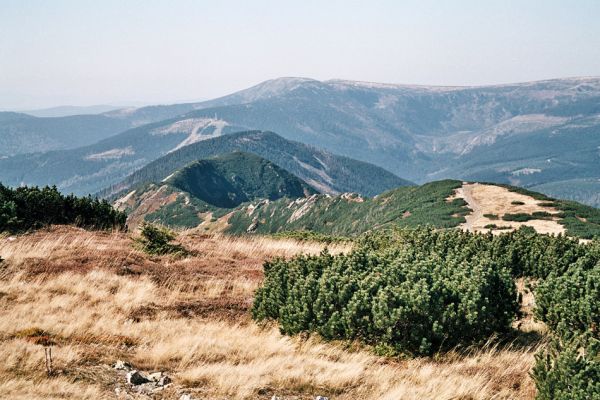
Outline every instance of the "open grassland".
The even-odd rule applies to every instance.
[[[565,234],[565,227],[558,222],[559,210],[553,207],[545,206],[545,202],[524,194],[511,191],[505,187],[490,184],[472,183],[464,183],[450,199],[461,198],[465,200],[472,212],[464,217],[466,221],[459,227],[472,232],[484,232],[491,231],[498,234],[508,230],[514,230],[524,226],[533,227],[538,233],[551,234]],[[548,213],[547,219],[531,219],[523,222],[504,219],[508,215],[530,215],[534,213]]]
[[[179,398],[184,392],[201,399],[269,399],[274,395],[287,399],[308,399],[320,394],[335,399],[532,399],[536,393],[529,374],[536,349],[526,346],[492,346],[468,352],[452,352],[435,357],[403,360],[380,357],[357,344],[327,343],[316,337],[283,337],[275,326],[259,326],[248,316],[255,290],[263,279],[262,265],[265,259],[278,256],[288,257],[301,253],[318,254],[325,246],[319,243],[255,236],[251,238],[205,235],[192,231],[180,232],[179,241],[194,254],[186,258],[151,257],[134,249],[130,236],[122,233],[101,233],[61,227],[12,238],[0,238],[0,255],[5,260],[0,267],[0,391],[5,398],[50,399],[79,398],[95,399],[115,398],[115,388],[124,399],[127,389],[122,378],[110,366],[117,360],[124,360],[145,371],[165,371],[175,381],[164,390],[153,394],[154,398]],[[44,349],[31,338],[33,332],[42,332],[57,344],[53,348],[55,374],[47,378],[44,366]],[[349,243],[329,244],[332,253],[349,251]]]

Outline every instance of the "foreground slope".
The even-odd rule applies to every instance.
[[[0,252],[5,260],[1,276],[0,319],[0,389],[7,397],[45,399],[67,398],[94,399],[115,398],[115,389],[124,397],[144,398],[125,382],[125,372],[113,369],[115,362],[122,359],[141,371],[162,371],[174,381],[163,391],[153,394],[154,398],[180,398],[184,393],[199,399],[270,399],[276,395],[284,400],[313,399],[318,395],[341,400],[374,398],[381,399],[415,398],[532,399],[536,391],[529,375],[535,350],[527,347],[489,348],[466,354],[453,353],[436,358],[386,359],[369,351],[321,341],[316,338],[283,337],[274,326],[259,326],[248,316],[255,290],[263,279],[262,264],[266,259],[304,254],[318,254],[325,246],[321,244],[259,237],[241,238],[202,235],[189,231],[177,238],[194,254],[184,259],[150,256],[133,249],[129,234],[89,232],[70,228],[54,228],[10,239],[0,238]],[[35,340],[41,333],[57,343],[52,350],[56,374],[48,378],[44,368],[44,350]],[[332,254],[348,250],[347,246],[329,245]]]
[[[158,182],[193,161],[235,151],[254,153],[271,161],[297,176],[322,193],[335,194],[346,192],[355,192],[363,195],[372,196],[396,187],[412,185],[412,183],[396,176],[388,171],[370,164],[337,155],[297,142],[287,140],[272,132],[258,131],[247,131],[217,137],[183,147],[152,162],[132,174],[124,180],[101,193],[104,196],[126,192],[138,185],[147,182]]]

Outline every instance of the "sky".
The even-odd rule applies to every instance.
[[[285,76],[299,76],[324,80],[333,78],[391,83],[441,85],[484,85],[576,76],[600,76],[600,4],[598,0],[543,1],[399,0],[341,1],[235,0],[142,0],[79,0],[65,1],[0,0],[0,109],[31,109],[62,105],[125,104],[161,104],[210,99],[252,86],[264,80]]]

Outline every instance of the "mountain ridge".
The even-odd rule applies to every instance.
[[[420,183],[447,178],[491,181],[547,190],[556,196],[576,198],[589,204],[600,206],[593,190],[595,179],[600,179],[597,155],[589,150],[600,146],[600,77],[582,77],[509,84],[463,87],[442,87],[367,83],[338,80],[320,81],[307,78],[286,78],[267,81],[233,94],[205,102],[145,107],[120,112],[131,124],[169,116],[157,124],[185,125],[187,121],[217,119],[240,130],[267,130],[276,132],[287,139],[297,141],[380,166],[406,179]],[[60,183],[64,189],[84,192],[91,189],[86,177],[63,177],[56,179],[38,171],[36,166],[59,163],[54,155],[29,155],[0,165],[0,179],[9,184],[31,183],[35,184]],[[107,169],[124,167],[128,170],[121,177],[173,149],[165,138],[151,137],[157,144],[140,148],[137,156],[121,162],[124,166],[103,164],[83,167],[87,174],[97,174],[108,186],[113,178],[105,179]],[[123,138],[133,135],[132,130],[105,140],[89,154],[96,154],[127,148]],[[68,159],[86,157],[76,151],[68,151],[59,155]],[[21,164],[33,166],[32,171],[19,170]],[[140,130],[152,130],[152,125],[143,125]]]
[[[272,132],[257,131],[234,133],[200,142],[179,149],[151,162],[133,173],[124,180],[101,192],[101,196],[110,197],[130,190],[137,185],[147,181],[156,182],[173,173],[176,169],[196,160],[234,151],[242,151],[254,153],[269,160],[291,172],[322,193],[334,194],[351,191],[368,195],[374,195],[394,187],[412,185],[413,183],[400,178],[385,170],[363,162],[340,156],[303,144],[287,140]]]

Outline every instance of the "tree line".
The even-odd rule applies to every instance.
[[[39,228],[53,224],[71,224],[81,227],[92,229],[125,229],[126,215],[116,210],[106,201],[91,197],[79,197],[72,195],[62,195],[55,186],[37,187],[26,187],[10,188],[0,184],[0,232],[20,232]]]

